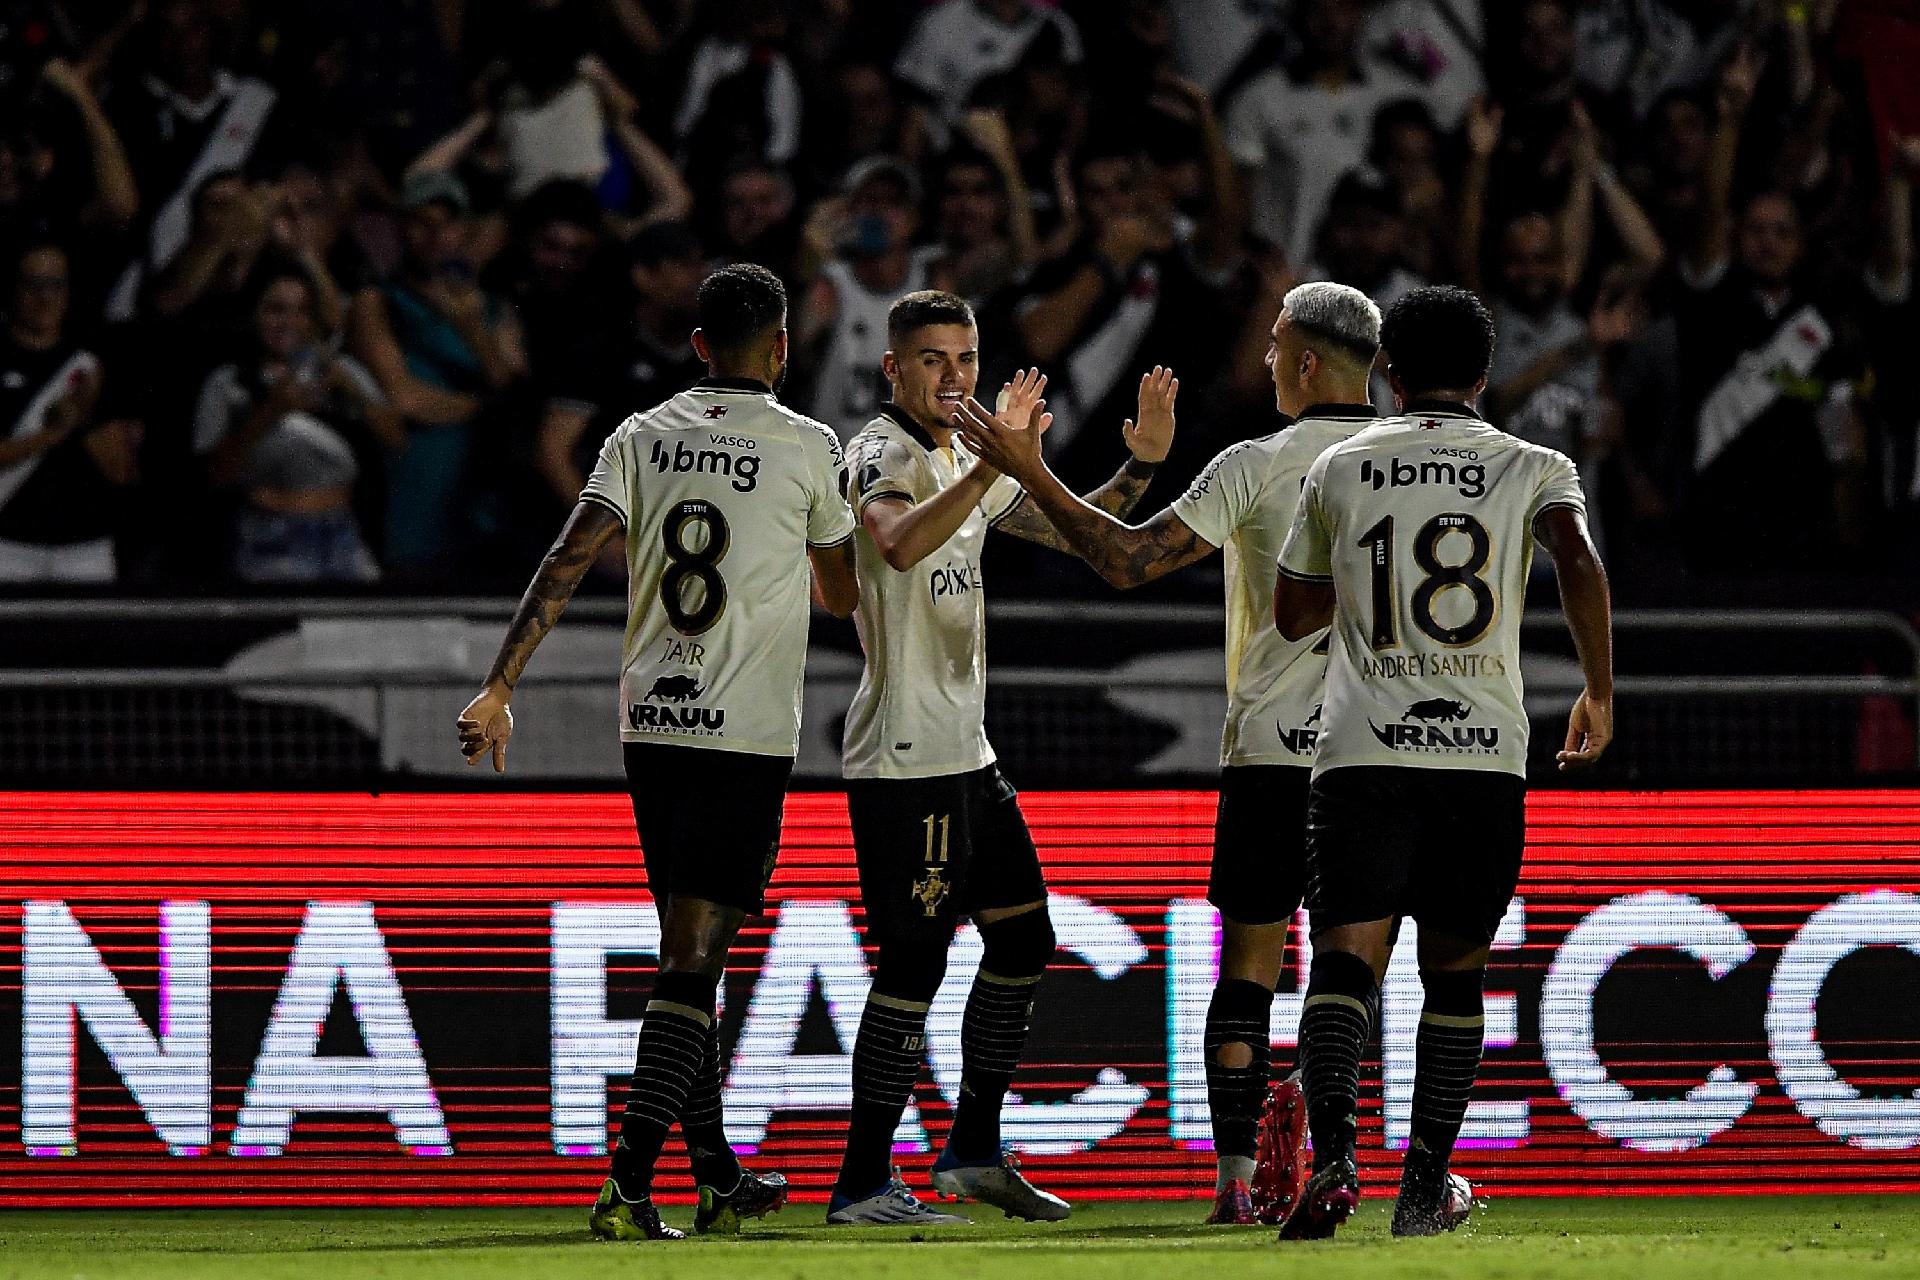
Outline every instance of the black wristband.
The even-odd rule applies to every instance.
[[[1122,469],[1123,473],[1132,478],[1142,480],[1151,480],[1157,472],[1158,463],[1148,462],[1130,455]]]

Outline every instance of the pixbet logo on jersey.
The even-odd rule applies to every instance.
[[[1428,451],[1433,457],[1417,464],[1403,462],[1394,456],[1378,467],[1371,459],[1362,459],[1359,479],[1377,491],[1383,488],[1438,484],[1455,486],[1462,497],[1473,498],[1483,496],[1486,491],[1486,468],[1477,461],[1477,450],[1436,447]]]
[[[648,461],[661,474],[712,474],[729,477],[733,489],[744,494],[756,488],[761,459],[753,453],[736,454],[728,448],[714,447],[695,449],[683,441],[676,441],[670,449],[661,439],[654,439]],[[711,444],[750,450],[755,446],[753,440],[731,437],[711,437]]]
[[[1499,728],[1453,723],[1467,721],[1474,711],[1470,705],[1452,699],[1436,697],[1418,701],[1409,706],[1398,721],[1382,727],[1369,720],[1369,727],[1378,741],[1390,750],[1456,754],[1493,754],[1499,747]]]

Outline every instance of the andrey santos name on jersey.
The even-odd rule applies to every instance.
[[[1371,678],[1414,678],[1444,676],[1475,678],[1503,677],[1508,673],[1504,655],[1471,653],[1413,653],[1409,654],[1368,655],[1356,663],[1362,675]]]

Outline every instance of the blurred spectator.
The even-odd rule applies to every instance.
[[[893,303],[905,294],[930,287],[932,265],[941,255],[940,248],[914,246],[920,194],[917,176],[895,157],[873,157],[857,165],[848,175],[844,198],[820,203],[806,230],[807,257],[823,264],[795,322],[796,346],[814,372],[807,410],[847,439],[864,429],[887,394],[880,364],[887,347],[887,315]]]
[[[798,207],[793,181],[783,170],[759,161],[749,161],[727,173],[720,183],[712,246],[717,260],[759,263],[776,272],[792,288],[802,277],[797,272],[801,228],[797,217]]]
[[[472,514],[466,492],[475,423],[493,395],[503,391],[526,370],[519,325],[502,303],[480,291],[466,253],[469,201],[459,180],[446,173],[422,173],[410,177],[403,194],[405,255],[400,272],[383,284],[363,289],[355,300],[350,329],[352,351],[372,372],[384,397],[406,421],[406,441],[388,463],[384,525],[386,567],[402,575],[428,575],[457,561]]]
[[[913,28],[894,66],[895,74],[927,97],[940,121],[957,128],[976,86],[988,77],[1014,69],[1041,33],[1050,32],[1066,65],[1079,65],[1083,56],[1079,32],[1071,20],[1057,9],[1045,8],[1028,0],[942,0],[927,11]]]
[[[970,111],[963,125],[973,145],[953,148],[942,157],[936,168],[935,202],[941,256],[933,268],[934,286],[965,296],[979,309],[1026,274],[1038,259],[1039,247],[1030,199],[1004,118],[994,111]]]
[[[798,78],[783,48],[790,28],[786,7],[774,0],[718,0],[711,31],[693,50],[687,69],[685,87],[673,120],[682,162],[697,188],[706,185],[705,166],[749,155],[779,167],[791,164],[799,152],[803,111]]]
[[[1132,415],[1138,376],[1153,364],[1171,364],[1196,386],[1204,386],[1220,357],[1228,332],[1221,323],[1216,288],[1207,282],[1211,265],[1196,259],[1194,225],[1179,215],[1149,180],[1145,158],[1118,138],[1093,144],[1075,163],[1073,190],[1083,231],[1068,252],[1036,270],[1016,310],[1016,323],[1027,354],[1050,372],[1049,405],[1054,417],[1049,446],[1060,455],[1063,475],[1078,483],[1111,466],[1111,440],[1104,429]],[[1083,435],[1094,438],[1084,449],[1075,447]]]
[[[1691,468],[1681,513],[1688,554],[1703,572],[1777,572],[1821,565],[1857,533],[1862,442],[1852,393],[1858,358],[1845,309],[1812,286],[1803,270],[1806,247],[1799,209],[1787,195],[1763,190],[1733,208],[1733,173],[1741,125],[1762,71],[1758,57],[1742,48],[1721,74],[1716,128],[1700,234],[1679,267],[1688,290],[1676,309],[1681,395],[1691,418]]]
[[[1367,11],[1360,0],[1301,0],[1294,10],[1300,52],[1283,68],[1275,68],[1251,82],[1233,99],[1227,114],[1227,139],[1255,201],[1254,233],[1282,248],[1293,263],[1308,261],[1334,185],[1366,157],[1375,112],[1387,102],[1419,93],[1419,86],[1399,72],[1372,64],[1363,56],[1362,33]]]
[[[697,292],[707,270],[697,238],[686,224],[665,223],[641,233],[632,246],[629,272],[634,292],[630,319],[604,327],[599,340],[585,344],[538,386],[545,399],[534,461],[547,493],[539,528],[549,537],[553,522],[576,502],[604,440],[628,416],[651,408],[701,379],[706,366],[694,353],[689,338],[697,322]]]
[[[251,319],[254,349],[245,360],[217,367],[203,384],[193,427],[193,450],[204,457],[215,490],[238,490],[241,499],[231,529],[231,570],[239,580],[254,584],[363,583],[377,579],[379,569],[362,536],[353,510],[362,457],[379,449],[398,449],[406,440],[400,415],[385,403],[371,374],[326,339],[319,296],[308,273],[288,265],[266,270],[255,287]]]
[[[0,581],[11,583],[110,583],[117,575],[114,535],[115,489],[133,482],[140,426],[124,420],[99,421],[95,416],[102,380],[101,361],[70,335],[70,279],[67,253],[55,243],[30,243],[7,263],[6,328],[0,338]]]
[[[1403,100],[1385,105],[1376,115],[1367,161],[1392,188],[1403,222],[1403,237],[1400,249],[1400,259],[1416,276],[1431,277],[1445,271],[1452,260],[1456,214],[1442,163],[1445,142],[1424,105],[1415,100]]]
[[[820,102],[809,110],[808,175],[816,187],[832,187],[856,162],[883,153],[918,162],[927,150],[925,114],[905,101],[899,85],[878,62],[856,60],[833,68]]]
[[[111,317],[131,319],[139,300],[143,275],[165,271],[184,250],[194,229],[194,205],[211,175],[243,172],[263,149],[278,96],[270,85],[222,65],[222,36],[206,6],[193,0],[158,0],[137,32],[131,65],[117,78],[109,107],[128,156],[146,214],[145,245],[117,283],[107,305]]]
[[[1419,99],[1443,129],[1452,130],[1460,121],[1468,104],[1484,93],[1486,84],[1481,68],[1487,39],[1481,0],[1386,0],[1376,5],[1368,19],[1363,40],[1372,61],[1380,68],[1404,75],[1421,87]]]
[[[76,305],[85,311],[97,304],[111,280],[101,276],[116,269],[116,242],[134,223],[139,211],[139,197],[123,145],[86,81],[74,64],[62,57],[52,57],[40,69],[37,86],[18,87],[0,105],[6,123],[0,125],[0,256],[10,262],[28,241],[50,234],[88,233],[92,248],[74,281]]]

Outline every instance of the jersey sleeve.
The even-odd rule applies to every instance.
[[[809,505],[807,525],[807,542],[812,547],[836,546],[852,536],[857,523],[847,501],[848,473],[845,454],[837,437],[825,424],[811,423],[815,430],[806,442],[809,452]]]
[[[1323,486],[1328,465],[1333,449],[1318,458],[1308,473],[1294,519],[1279,556],[1278,571],[1283,576],[1310,582],[1330,582],[1332,578],[1332,534],[1323,507]]]
[[[632,489],[629,482],[626,443],[631,434],[621,429],[615,429],[603,444],[598,460],[581,494],[581,500],[598,502],[616,512],[624,525],[630,523],[630,505]]]
[[[1268,156],[1268,146],[1264,96],[1271,87],[1264,76],[1246,85],[1229,103],[1224,124],[1225,143],[1235,163],[1244,168],[1256,168],[1266,163]]]
[[[1552,452],[1549,456],[1529,521],[1529,526],[1543,512],[1555,507],[1568,507],[1584,515],[1586,510],[1583,490],[1574,464],[1563,454]]]
[[[1255,504],[1259,479],[1256,473],[1261,456],[1250,442],[1240,442],[1221,452],[1202,470],[1189,487],[1172,505],[1173,513],[1195,533],[1216,548],[1224,546]]]
[[[905,445],[877,431],[859,436],[854,440],[848,495],[856,518],[863,517],[865,508],[870,502],[882,498],[894,498],[913,502],[914,477],[917,461]]]
[[[1025,490],[1012,476],[1001,474],[990,486],[978,505],[978,509],[985,515],[990,524],[996,524],[1010,514],[1025,499]]]

